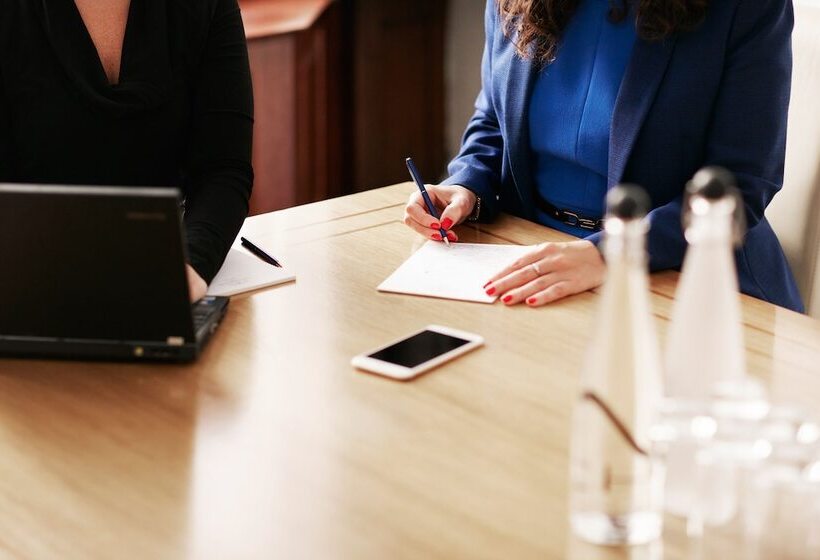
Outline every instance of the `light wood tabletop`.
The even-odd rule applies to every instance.
[[[464,303],[378,293],[375,288],[423,242],[401,223],[403,203],[414,186],[405,184],[249,219],[243,233],[267,249],[298,275],[298,282],[234,299],[225,321],[197,365],[181,366],[0,360],[0,557],[32,559],[187,558],[196,559],[577,558],[686,558],[682,522],[668,519],[664,543],[632,550],[600,549],[579,543],[569,534],[567,510],[569,423],[579,372],[600,296],[589,292],[541,309]],[[820,400],[820,322],[744,296],[743,305],[748,364],[752,373],[767,382],[775,399],[816,408]],[[399,383],[352,370],[350,357],[434,322],[484,335],[486,346],[410,383]],[[462,241],[530,244],[567,237],[523,220],[504,216],[495,224],[460,228]],[[652,303],[660,335],[666,332],[677,274],[654,275]]]

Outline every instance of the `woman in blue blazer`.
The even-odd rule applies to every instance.
[[[459,154],[449,165],[449,180],[428,189],[442,212],[441,224],[428,215],[420,196],[414,194],[407,205],[405,222],[423,235],[440,240],[437,227],[445,227],[451,240],[458,240],[451,227],[468,219],[490,221],[502,210],[581,237],[577,242],[543,244],[494,278],[484,289],[509,305],[521,303],[536,307],[601,285],[606,266],[597,248],[606,190],[623,181],[646,187],[652,199],[648,245],[651,271],[680,268],[686,248],[681,222],[684,186],[701,166],[721,165],[735,173],[742,195],[749,229],[736,257],[742,292],[802,312],[801,300],[781,247],[763,212],[782,185],[791,72],[791,33],[794,21],[791,0],[658,0],[638,3],[626,0],[488,0],[485,18],[486,40],[482,72],[483,86]]]

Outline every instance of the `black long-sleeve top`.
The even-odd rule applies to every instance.
[[[132,0],[125,34],[119,84],[110,85],[92,41],[73,0],[0,0],[0,182],[140,186],[174,186],[181,189],[185,198],[185,222],[189,262],[208,283],[217,273],[247,213],[253,178],[251,159],[253,100],[246,42],[237,0]]]

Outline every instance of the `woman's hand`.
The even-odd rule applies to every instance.
[[[208,285],[190,265],[186,264],[186,269],[190,299],[192,303],[196,302],[203,298],[207,294]]]
[[[523,302],[532,307],[538,307],[572,295],[596,288],[603,283],[606,270],[605,262],[595,245],[587,240],[560,243],[543,243],[493,277],[484,287],[488,295],[499,295],[505,304],[514,305]]]
[[[428,193],[433,203],[440,213],[441,219],[437,220],[429,214],[422,196],[420,192],[415,192],[411,195],[405,210],[404,223],[427,238],[443,242],[439,229],[445,229],[448,239],[453,242],[458,240],[457,234],[449,230],[454,226],[461,223],[472,213],[477,199],[475,194],[465,187],[456,185],[452,186],[437,185],[425,186]]]

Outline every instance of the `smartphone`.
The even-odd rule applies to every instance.
[[[483,338],[477,335],[441,326],[431,325],[407,337],[367,353],[353,357],[352,366],[373,373],[400,380],[409,380],[436,367],[477,348],[484,344]]]

